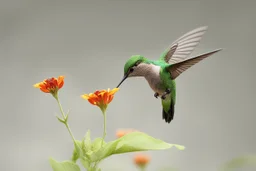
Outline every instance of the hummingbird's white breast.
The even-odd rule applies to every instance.
[[[163,83],[160,77],[160,68],[161,70],[160,66],[157,66],[153,64],[140,64],[142,65],[141,67],[145,68],[145,71],[143,75],[148,82],[148,83],[153,91],[159,93],[157,94],[161,95],[163,94],[165,90],[160,87],[163,87],[162,83]]]

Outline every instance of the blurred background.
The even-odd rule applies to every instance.
[[[59,161],[69,159],[73,149],[72,141],[65,127],[57,121],[55,115],[60,114],[56,101],[49,94],[45,94],[36,89],[32,85],[49,77],[65,75],[65,84],[60,93],[60,99],[66,112],[70,108],[69,124],[76,138],[81,140],[89,128],[93,139],[102,135],[103,118],[100,110],[81,98],[81,94],[93,92],[97,89],[115,88],[123,76],[123,67],[127,59],[132,55],[140,54],[150,59],[158,59],[161,53],[177,38],[189,31],[201,26],[208,25],[209,29],[192,56],[223,47],[223,52],[214,55],[189,69],[176,80],[177,88],[177,96],[176,111],[174,119],[169,125],[162,120],[161,101],[154,98],[153,92],[143,78],[131,78],[126,80],[110,105],[107,112],[107,141],[115,140],[116,136],[116,130],[120,128],[133,128],[170,143],[182,144],[187,148],[182,152],[174,148],[169,150],[147,152],[152,158],[147,170],[155,171],[165,167],[174,167],[186,171],[216,171],[222,163],[238,156],[256,154],[255,118],[255,79],[255,32],[256,22],[255,1],[217,1],[165,0],[151,1],[141,0],[137,1],[97,0],[50,1],[44,0],[0,0],[0,39],[1,115],[0,123],[1,143],[0,170],[13,171],[52,171],[47,158],[52,157]],[[101,169],[106,170],[120,170],[127,171],[136,170],[132,160],[133,153],[110,157],[101,163]],[[248,166],[247,170],[254,170]]]

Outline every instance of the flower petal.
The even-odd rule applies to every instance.
[[[96,105],[97,104],[96,101],[95,101],[92,99],[88,99],[88,100],[92,105]]]
[[[82,98],[87,100],[91,97],[89,95],[85,94],[80,96],[82,97]]]
[[[104,104],[108,104],[108,93],[106,91],[103,95],[102,93],[102,99]]]
[[[40,88],[42,83],[42,82],[38,83],[37,83],[33,85],[35,88]]]
[[[110,96],[109,96],[108,100],[108,104],[113,100],[114,96],[112,95]]]
[[[57,81],[59,90],[60,89],[60,87],[61,89],[64,84],[64,80],[65,76],[59,76]]]
[[[109,93],[111,95],[116,93],[119,89],[120,88],[116,88],[112,89]]]
[[[63,87],[64,83],[64,81],[63,81],[59,83],[58,84],[58,89],[61,89]]]
[[[43,87],[41,87],[40,90],[46,93],[50,93],[49,89],[47,89]]]
[[[101,94],[102,92],[102,90],[98,90],[93,93],[94,94],[97,96]]]
[[[104,97],[102,96],[107,92],[104,90],[102,90],[96,93],[99,93],[97,95]]]

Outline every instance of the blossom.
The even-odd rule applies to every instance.
[[[81,97],[89,101],[92,105],[96,105],[97,106],[103,111],[105,111],[109,103],[113,100],[114,96],[114,95],[119,89],[120,88],[115,88],[111,90],[110,89],[106,90],[98,90],[93,93],[87,94],[82,95]]]
[[[119,138],[120,138],[129,133],[137,131],[133,129],[129,129],[123,130],[125,129],[121,130],[122,129],[116,131],[116,137]]]
[[[58,90],[62,88],[64,84],[64,76],[59,76],[58,78],[54,78],[54,77],[46,79],[43,81],[33,85],[35,88],[39,88],[42,92],[46,93],[50,93],[54,96],[56,96],[58,91]]]
[[[139,167],[145,167],[150,161],[150,157],[148,155],[144,154],[136,154],[134,157],[134,163]]]

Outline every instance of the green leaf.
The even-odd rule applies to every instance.
[[[53,160],[55,159],[50,158],[49,160],[50,164],[53,169],[53,171],[80,171],[80,169],[78,165],[71,161],[66,161],[60,162]]]
[[[57,118],[60,122],[65,124],[65,120],[62,119],[57,116],[56,115]]]
[[[116,154],[117,154],[140,151],[157,150],[162,150],[170,148],[174,146],[175,147],[180,150],[184,150],[185,147],[180,145],[172,144],[167,143],[159,139],[156,139],[144,133],[140,132],[132,132],[128,134],[127,134],[120,138],[114,141],[107,143],[103,148],[99,149],[96,153],[92,154],[91,159],[93,161],[99,161],[111,155]]]
[[[68,120],[69,115],[70,111],[69,109],[65,117],[65,122],[69,121]]]
[[[88,159],[84,157],[83,157],[81,158],[80,159],[80,160],[82,164],[84,167],[85,168],[87,169],[85,170],[89,170],[90,166],[90,163]]]
[[[78,161],[76,160],[79,159],[79,155],[76,149],[74,149],[73,152],[71,160],[74,162]]]
[[[71,160],[74,162],[76,162],[79,157],[82,156],[83,153],[82,150],[81,146],[82,142],[78,140],[75,140],[75,145],[74,143],[75,147],[76,148],[74,148]]]
[[[99,150],[91,155],[91,160],[92,162],[99,161],[113,154],[114,154],[114,152],[119,141],[119,139],[116,140],[111,142],[110,142],[105,145]]]
[[[76,159],[76,160],[82,156],[83,156],[82,146],[82,142],[78,140],[75,140],[74,147],[75,145],[75,148],[73,152],[72,160],[75,159]]]
[[[88,150],[91,149],[91,141],[90,134],[90,130],[88,130],[83,140],[83,145],[87,151]]]
[[[163,141],[159,139],[156,139],[144,133],[138,132],[133,132],[128,134],[127,134],[121,138],[121,139],[116,148],[115,154],[116,153],[123,153],[137,151],[159,150],[167,149],[173,147],[174,145],[177,149],[181,150],[184,150],[185,147],[180,145],[174,144],[170,144]]]
[[[228,171],[247,166],[255,166],[256,168],[256,155],[246,155],[248,156],[243,156],[235,158],[227,162],[222,166],[220,170],[224,171]]]
[[[83,137],[82,146],[82,150],[84,155],[88,158],[89,158],[92,153],[92,149],[91,151],[92,145],[90,135],[90,130],[88,130],[84,138]]]
[[[101,147],[105,145],[107,143],[101,138],[97,138],[93,141],[92,145],[91,150],[94,152],[98,151]]]

